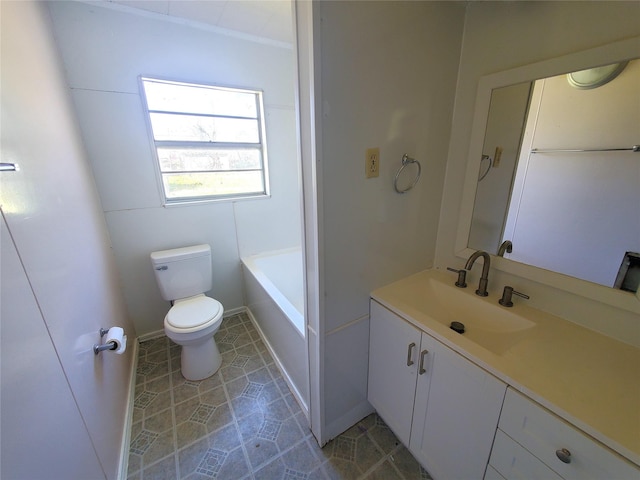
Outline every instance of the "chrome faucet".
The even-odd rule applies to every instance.
[[[477,258],[481,256],[483,257],[483,265],[482,274],[479,282],[479,286],[475,293],[480,296],[487,296],[488,275],[490,267],[490,257],[488,253],[484,251],[479,250],[472,254],[467,261],[465,268],[467,270],[471,270],[472,267]]]

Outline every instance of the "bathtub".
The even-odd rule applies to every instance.
[[[241,258],[243,271],[245,298],[250,317],[260,332],[267,347],[283,372],[285,378],[304,410],[308,411],[309,385],[307,363],[307,348],[305,336],[304,305],[304,287],[301,249],[289,249]]]

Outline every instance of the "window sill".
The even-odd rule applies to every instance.
[[[174,201],[164,201],[163,207],[167,208],[182,207],[195,206],[220,203],[232,203],[248,201],[262,200],[271,198],[271,194],[259,194],[261,195],[228,197],[213,199],[186,200]]]

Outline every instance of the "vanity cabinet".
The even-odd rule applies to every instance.
[[[436,480],[464,478],[469,480],[534,479],[552,480],[565,479],[640,480],[638,422],[637,366],[640,362],[640,350],[557,317],[532,308],[504,309],[493,299],[480,298],[471,291],[456,289],[449,274],[433,269],[424,271],[371,292],[369,400],[410,451]],[[448,328],[448,322],[454,318],[466,322],[466,332],[460,336]]]
[[[376,302],[372,301],[370,320],[370,344],[368,386],[368,400],[388,425],[405,445],[409,444],[413,413],[416,384],[418,373],[418,358],[421,347],[422,333],[410,324],[404,321]]]
[[[431,358],[430,386],[419,376],[417,384],[412,429],[409,448],[418,461],[423,464],[435,479],[479,479],[483,476],[489,457],[507,385],[447,347],[423,333],[431,342],[431,347],[434,354]]]
[[[485,472],[506,388],[504,383],[376,302],[371,300],[369,375],[368,398],[379,414],[418,460],[435,479],[462,478],[481,479]]]
[[[640,469],[558,417],[510,387],[506,395],[489,464],[505,479],[582,479],[623,479],[640,478]],[[491,478],[487,475],[485,479]]]

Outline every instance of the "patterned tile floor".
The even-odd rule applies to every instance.
[[[310,431],[304,415],[248,316],[244,313],[225,319],[216,335],[216,340],[223,357],[222,368],[210,378],[196,382],[185,380],[180,373],[180,347],[164,337],[140,343],[128,472],[128,480],[175,479],[271,480],[406,479],[431,479],[377,415],[372,414],[320,449]]]

